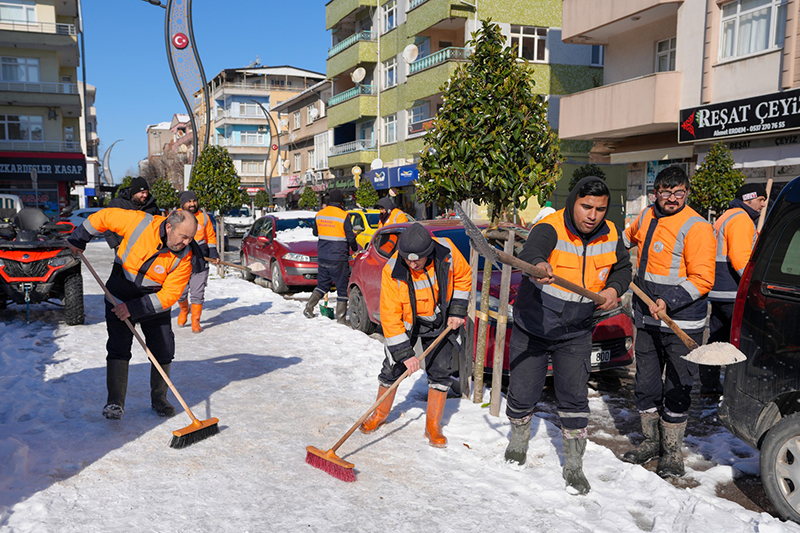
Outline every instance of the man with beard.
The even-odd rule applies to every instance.
[[[126,318],[141,327],[148,347],[168,376],[175,347],[170,318],[170,308],[179,298],[189,280],[192,270],[190,245],[196,232],[197,220],[193,214],[183,210],[176,210],[167,217],[155,216],[139,211],[112,208],[99,211],[89,216],[84,223],[73,231],[67,242],[71,251],[77,254],[94,237],[109,230],[121,235],[122,240],[116,251],[114,265],[106,286],[118,303],[114,307],[107,299],[105,314],[108,334],[107,349],[107,380],[108,398],[102,414],[109,419],[120,419],[124,412],[133,334],[124,322]],[[151,406],[159,416],[173,416],[176,410],[167,400],[168,385],[155,367],[150,366]]]
[[[112,199],[109,203],[107,207],[117,208],[140,211],[154,215],[160,215],[161,211],[157,205],[155,198],[149,193],[149,185],[145,179],[141,177],[137,177],[132,179],[129,187],[120,189],[117,197]],[[105,237],[107,242],[112,249],[116,249],[122,241],[121,236],[111,232],[106,232]]]
[[[193,271],[188,284],[179,300],[180,312],[177,319],[177,326],[185,326],[190,313],[189,298],[191,299],[191,315],[192,331],[197,334],[203,330],[199,323],[204,301],[204,295],[209,273],[209,268],[206,261],[199,262],[195,260],[197,271]],[[216,245],[216,235],[210,217],[199,208],[196,194],[191,191],[183,191],[178,199],[183,209],[191,213],[196,217],[198,224],[194,240],[198,247],[202,256],[210,259],[215,264],[219,264],[219,256]]]

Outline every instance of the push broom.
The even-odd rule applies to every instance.
[[[344,435],[333,447],[326,451],[321,450],[312,446],[307,447],[306,462],[312,466],[321,470],[340,480],[353,483],[356,479],[353,469],[355,464],[345,461],[337,456],[336,452],[339,448],[354,432],[400,384],[400,383],[410,375],[407,369],[376,401],[368,410]],[[449,325],[417,359],[421,361],[437,346],[452,329]]]
[[[197,419],[190,409],[150,350],[141,336],[136,330],[133,324],[127,318],[123,320],[146,352],[149,359],[165,381],[186,412],[192,420],[192,424],[188,426],[174,431],[169,446],[176,449],[184,448],[219,433],[218,418],[212,418],[202,421]],[[78,252],[80,257],[104,292],[109,301],[116,307],[117,302],[88,260],[80,249]]]

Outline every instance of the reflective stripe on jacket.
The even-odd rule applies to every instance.
[[[314,234],[318,236],[318,261],[349,261],[350,250],[357,250],[357,244],[348,213],[338,206],[330,205],[318,212],[315,218]]]
[[[216,233],[210,218],[205,212],[199,210],[195,213],[198,223],[197,230],[194,238],[195,242],[199,245],[203,253],[204,257],[218,258]]]
[[[394,361],[400,362],[414,355],[413,347],[417,339],[417,319],[440,325],[439,331],[443,329],[448,317],[466,317],[471,283],[471,269],[461,253],[448,238],[434,238],[433,259],[423,271],[412,271],[396,252],[383,268],[381,281],[380,318],[387,348]]]
[[[397,208],[393,208],[387,217],[386,222],[379,222],[379,228],[381,228],[388,225],[409,222],[408,216],[402,210]]]
[[[655,206],[651,205],[642,212],[625,231],[624,237],[627,247],[639,246],[634,282],[654,300],[663,299],[667,306],[667,313],[679,327],[689,333],[701,332],[705,326],[707,311],[707,295],[714,284],[716,242],[711,224],[689,207],[685,206],[677,213],[667,216],[657,213]],[[637,327],[657,326],[664,332],[672,331],[661,321],[653,319],[643,301],[634,297],[634,316]]]
[[[716,270],[714,286],[709,295],[709,299],[716,301],[724,301],[731,302],[735,301],[739,281],[749,260],[756,241],[756,227],[755,223],[748,213],[742,208],[732,208],[725,211],[715,222],[714,229],[717,240],[716,259]]]

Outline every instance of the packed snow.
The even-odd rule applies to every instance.
[[[26,324],[24,307],[10,306],[0,317],[0,532],[251,531],[378,531],[639,532],[800,532],[800,527],[718,497],[715,488],[742,473],[757,473],[759,455],[727,433],[686,437],[687,474],[700,484],[693,488],[677,488],[643,467],[623,463],[602,443],[604,430],[592,430],[583,466],[593,490],[586,496],[568,495],[561,475],[562,439],[552,416],[540,412],[534,419],[527,465],[509,465],[502,459],[509,432],[509,421],[468,400],[448,399],[443,424],[450,447],[435,450],[423,438],[427,388],[423,372],[402,382],[388,424],[372,436],[355,432],[339,450],[340,456],[356,465],[357,482],[346,484],[305,463],[306,445],[328,450],[374,402],[383,351],[382,342],[323,317],[307,320],[301,314],[308,293],[285,299],[233,275],[221,279],[214,268],[208,285],[200,335],[175,327],[176,355],[171,377],[198,418],[219,417],[221,433],[179,451],[167,447],[173,431],[191,422],[183,412],[168,420],[156,416],[149,406],[149,365],[141,347],[134,345],[125,415],[121,421],[108,421],[100,415],[105,399],[105,334],[102,293],[85,271],[87,325],[70,327],[60,322],[61,310],[45,304],[33,306],[30,324]],[[86,254],[105,279],[113,259],[104,241],[89,243]],[[634,406],[608,414],[607,397],[592,393],[590,409],[613,420],[636,417]],[[714,463],[701,472],[698,462]]]
[[[309,227],[300,227],[278,231],[275,233],[275,240],[284,243],[289,243],[307,241],[311,241],[316,242],[318,237],[313,234],[313,229]]]
[[[696,363],[715,366],[733,364],[747,360],[746,357],[738,348],[731,344],[726,342],[714,342],[701,346],[693,350],[682,358]]]

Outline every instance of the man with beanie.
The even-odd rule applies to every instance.
[[[623,243],[621,234],[612,222],[605,220],[611,193],[603,180],[590,176],[581,180],[567,198],[566,207],[547,216],[534,226],[519,258],[546,271],[547,277],[540,278],[523,277],[514,305],[514,322],[509,351],[510,377],[506,412],[511,424],[510,441],[505,453],[506,460],[523,464],[526,459],[532,415],[541,395],[551,359],[561,427],[564,458],[563,475],[568,487],[580,494],[587,494],[591,488],[582,471],[582,459],[586,446],[589,411],[587,385],[591,363],[594,302],[553,284],[554,274],[604,296],[605,302],[599,309],[610,310],[617,306],[618,299],[628,288],[632,275],[629,255]]]
[[[149,185],[145,179],[141,177],[136,177],[131,180],[129,187],[120,189],[118,196],[110,201],[107,207],[117,208],[142,211],[154,215],[160,215],[161,211],[157,205],[155,199],[149,192]],[[111,232],[106,232],[105,237],[107,242],[112,249],[116,249],[122,241],[121,236]]]
[[[711,303],[710,332],[708,342],[729,342],[734,304],[740,279],[752,253],[756,240],[756,224],[761,212],[766,206],[766,191],[763,185],[752,183],[743,185],[736,191],[734,199],[729,203],[729,207],[716,221],[714,227],[717,243],[715,281],[709,296]],[[719,367],[699,364],[699,372],[701,384],[701,395],[718,397],[722,392]]]
[[[432,238],[427,229],[417,222],[404,229],[398,241],[398,251],[394,253],[382,270],[380,301],[381,323],[385,340],[385,358],[379,378],[379,399],[407,369],[411,374],[420,368],[420,361],[415,357],[414,346],[419,338],[425,350],[448,325],[453,328],[442,342],[426,357],[425,366],[429,385],[425,434],[431,446],[445,448],[448,441],[441,432],[441,421],[448,390],[450,386],[451,363],[453,352],[458,349],[459,336],[457,330],[464,324],[471,285],[471,269],[461,253],[448,238]],[[387,420],[396,392],[396,388],[360,427],[361,431],[368,434],[377,430]]]
[[[209,273],[209,268],[207,263],[204,259],[201,263],[194,261],[197,266],[193,272],[186,288],[178,301],[180,309],[176,324],[183,327],[186,323],[190,312],[189,297],[191,300],[191,315],[192,331],[197,334],[203,330],[199,322],[201,317],[204,300],[204,295]],[[198,223],[194,241],[198,247],[203,258],[210,258],[214,264],[219,264],[219,256],[216,245],[216,234],[210,218],[204,211],[199,208],[196,194],[192,191],[183,191],[179,197],[181,208],[193,214],[196,218]]]
[[[358,245],[352,227],[349,216],[343,208],[344,198],[343,192],[338,189],[332,189],[329,195],[328,205],[316,214],[313,234],[319,237],[317,247],[318,273],[317,284],[303,312],[305,317],[314,318],[314,308],[335,283],[337,291],[337,302],[335,314],[338,323],[345,324],[348,300],[348,286],[350,274],[349,260],[351,251],[357,251]]]
[[[380,212],[379,219],[379,228],[392,224],[409,222],[407,215],[400,209],[396,207],[391,197],[387,196],[382,198],[378,201],[377,206]]]

